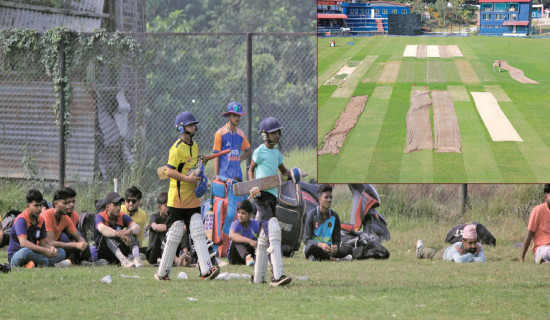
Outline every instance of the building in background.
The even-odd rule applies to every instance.
[[[479,0],[480,6],[480,35],[522,36],[530,35],[532,11],[532,0],[505,1],[501,0]]]
[[[342,4],[343,0],[317,0],[317,9],[318,33],[324,35],[329,35],[333,31],[341,31],[342,29],[347,27],[345,21],[348,17],[343,13]]]
[[[347,17],[345,21],[351,32],[388,32],[388,14],[401,14],[406,15],[410,13],[410,6],[408,5],[394,2],[384,1],[371,1],[369,2],[345,3],[342,4],[343,12]]]

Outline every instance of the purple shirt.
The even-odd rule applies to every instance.
[[[241,223],[237,220],[233,221],[230,227],[230,232],[232,231],[237,233],[245,237],[256,241],[259,234],[260,227],[258,221],[254,220],[251,219],[249,224],[247,228],[244,228]],[[228,256],[230,250],[232,241],[230,241],[230,245],[228,251]]]
[[[16,218],[10,233],[10,240],[8,248],[8,259],[11,263],[11,259],[14,254],[21,249],[21,246],[19,240],[20,237],[24,236],[32,243],[37,244],[41,240],[46,239],[46,234],[47,236],[45,225],[43,218],[39,216],[37,219],[37,224],[35,225],[32,224],[29,216],[28,209],[19,214]]]

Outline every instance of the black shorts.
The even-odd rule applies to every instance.
[[[190,229],[190,220],[193,214],[201,213],[201,207],[191,208],[186,208],[184,209],[180,208],[168,207],[167,227],[167,231],[175,221],[184,221],[188,233]]]

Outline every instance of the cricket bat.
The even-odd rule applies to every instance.
[[[197,166],[200,172],[200,167],[204,162],[204,164],[209,160],[216,158],[229,153],[232,150],[228,149],[227,149],[220,152],[211,154],[209,155],[199,155],[198,158]],[[168,177],[166,174],[167,167],[166,166],[162,166],[162,167],[157,168],[157,174],[159,179],[162,180],[168,179]],[[192,171],[194,170],[190,170],[190,174]]]
[[[279,174],[273,175],[265,177],[237,183],[233,184],[233,191],[236,196],[244,195],[248,195],[252,188],[257,187],[261,190],[265,190],[281,186],[289,178]],[[301,177],[305,177],[309,174],[305,172],[302,172]]]

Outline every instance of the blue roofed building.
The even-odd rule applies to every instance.
[[[518,0],[514,1],[498,0],[479,0],[480,6],[480,34],[485,35],[521,36],[525,36],[529,34],[531,30],[532,0]]]
[[[388,14],[403,14],[405,15],[410,13],[410,5],[387,1],[369,1],[371,2],[343,3],[342,4],[343,13],[348,17],[345,21],[351,32],[360,32],[364,31],[375,32],[388,32]]]

